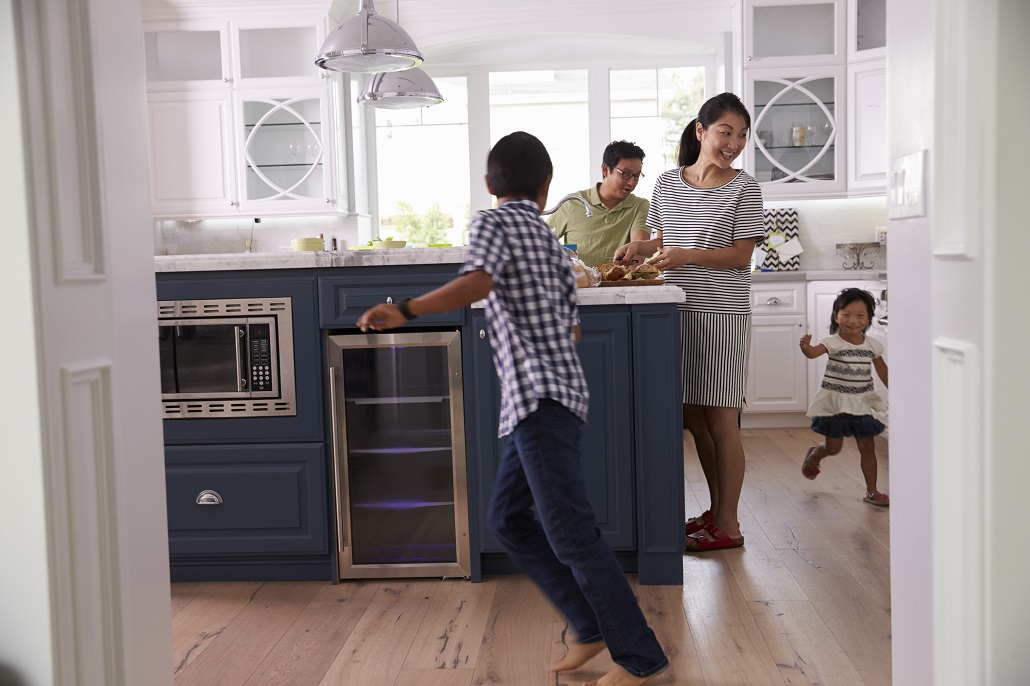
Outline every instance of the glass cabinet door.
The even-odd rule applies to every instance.
[[[782,65],[822,64],[844,63],[845,55],[845,0],[746,0],[744,12],[744,67],[749,68]]]
[[[750,143],[746,163],[747,168],[763,186],[767,195],[784,194],[807,194],[838,190],[844,188],[843,159],[846,140],[839,124],[843,108],[843,68],[830,68],[832,73],[825,72],[803,77],[785,77],[751,72],[747,73],[749,104],[753,117]]]
[[[303,89],[287,97],[278,92],[274,97],[243,92],[237,92],[240,162],[243,173],[241,180],[241,210],[274,210],[276,205],[288,203],[324,210],[329,200],[326,158],[329,142],[327,138],[328,124],[326,91],[322,89]]]
[[[169,27],[165,29],[159,25],[149,25],[144,34],[146,74],[149,90],[171,90],[199,87],[227,87],[231,79],[228,51],[227,31],[224,24],[199,25],[194,28]]]

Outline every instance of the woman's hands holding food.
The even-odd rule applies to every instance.
[[[656,267],[663,272],[673,270],[690,263],[690,256],[693,251],[689,249],[677,247],[661,247],[645,262]]]

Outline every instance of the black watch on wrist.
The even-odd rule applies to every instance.
[[[397,306],[400,312],[405,318],[406,320],[410,321],[418,317],[410,311],[408,307],[408,303],[412,298],[406,298],[400,302]]]

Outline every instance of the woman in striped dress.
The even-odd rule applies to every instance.
[[[686,551],[695,552],[743,546],[737,511],[744,475],[744,455],[739,433],[738,416],[744,401],[750,333],[750,262],[756,242],[764,236],[761,189],[753,177],[730,166],[745,148],[751,124],[750,114],[736,95],[724,93],[708,100],[681,136],[678,168],[664,172],[656,181],[646,222],[654,239],[631,242],[616,251],[616,263],[649,262],[664,272],[666,282],[682,287],[687,298],[680,308],[683,351],[683,423],[692,434],[709,489],[712,507],[686,524]]]

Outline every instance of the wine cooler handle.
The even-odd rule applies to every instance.
[[[338,440],[339,427],[338,423],[337,394],[337,378],[340,368],[336,366],[330,366],[329,371],[332,449],[336,499],[336,516],[338,551],[343,551],[344,547],[343,519],[342,506],[343,501],[341,489],[340,458]]]

